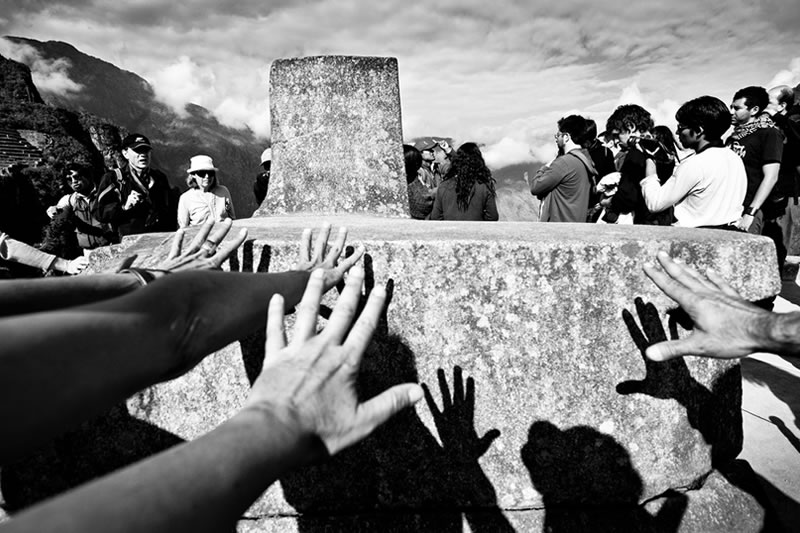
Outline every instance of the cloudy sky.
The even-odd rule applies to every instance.
[[[595,119],[602,128],[610,112],[621,103],[639,103],[652,111],[658,123],[674,126],[674,112],[683,101],[708,93],[729,102],[734,90],[744,86],[800,83],[800,0],[556,0],[439,0],[435,2],[340,0],[235,0],[185,0],[178,2],[151,0],[2,0],[0,34],[68,42],[82,51],[147,78],[160,98],[180,112],[188,101],[209,108],[225,124],[250,128],[260,136],[269,137],[268,76],[270,63],[277,58],[329,54],[394,56],[399,62],[404,134],[407,139],[423,135],[448,135],[459,141],[473,140],[484,144],[487,161],[493,167],[533,160],[549,160],[553,153],[552,137],[558,117],[577,112]],[[38,61],[28,53],[0,40],[0,54],[31,64],[37,84],[66,93],[81,90],[69,78],[69,64]]]

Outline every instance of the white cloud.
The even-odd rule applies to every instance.
[[[187,117],[186,104],[191,103],[206,107],[214,103],[217,99],[215,82],[216,78],[212,69],[200,66],[187,56],[180,56],[177,61],[151,73],[148,80],[151,84],[155,93],[156,99],[167,105],[181,117]]]
[[[42,92],[49,92],[64,97],[76,96],[84,87],[69,78],[69,71],[71,64],[68,60],[62,59],[50,60],[42,58],[35,49],[27,45],[15,43],[0,37],[0,55],[26,65],[30,69],[34,85]]]
[[[535,159],[531,153],[529,144],[525,142],[508,137],[504,137],[497,142],[482,148],[482,152],[487,166],[492,169],[502,168],[502,167],[519,163],[531,162]]]
[[[765,87],[768,89],[780,85],[788,85],[794,88],[800,81],[800,57],[795,57],[791,62],[789,68],[779,71]]]

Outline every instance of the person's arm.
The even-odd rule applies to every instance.
[[[223,187],[223,196],[227,199],[226,205],[229,218],[236,219],[234,206],[231,194],[227,187]]]
[[[364,253],[361,247],[338,265],[334,264],[343,248],[346,231],[341,231],[334,246],[325,252],[329,228],[320,232],[315,249],[310,251],[311,230],[307,230],[309,245],[304,245],[297,271],[275,274],[199,271],[179,272],[156,280],[142,289],[119,297],[85,306],[0,319],[0,392],[14,401],[0,402],[0,427],[6,428],[0,443],[0,464],[41,441],[148,386],[176,377],[196,365],[207,355],[249,334],[265,321],[264,304],[273,294],[282,294],[288,311],[299,302],[311,269],[319,267],[324,276],[324,286],[327,291],[336,285]]]
[[[185,228],[189,226],[189,212],[188,208],[186,204],[187,200],[185,194],[182,194],[179,198],[177,209],[177,218],[178,228]]]
[[[697,185],[699,176],[695,172],[692,159],[679,166],[673,175],[662,185],[659,180],[653,160],[647,159],[646,170],[647,177],[640,182],[642,193],[648,209],[652,213],[657,213],[675,205],[683,199]]]
[[[442,199],[442,195],[443,187],[440,185],[437,189],[434,200],[432,209],[428,219],[432,220],[444,220],[443,211]]]
[[[484,217],[483,217],[485,221],[496,221],[499,219],[499,215],[496,204],[496,195],[488,195],[484,207]]]
[[[529,185],[531,194],[541,199],[548,193],[557,187],[560,182],[564,179],[564,169],[559,157],[549,164],[540,167],[532,178],[529,178]]]
[[[783,155],[783,143],[784,137],[781,131],[776,128],[770,128],[765,130],[762,158],[763,162],[762,169],[763,178],[749,206],[745,206],[745,212],[735,226],[747,231],[754,220],[754,213],[760,209],[769,197],[778,180],[781,160]],[[752,211],[752,214],[747,214],[747,210]]]
[[[765,351],[782,355],[800,357],[800,313],[775,314],[762,309],[743,299],[729,284],[713,271],[707,271],[707,277],[702,276],[691,268],[671,259],[667,252],[658,252],[657,258],[663,270],[649,264],[644,266],[645,273],[664,293],[675,301],[694,321],[694,331],[686,338],[657,343],[647,348],[646,356],[652,360],[663,361],[686,355],[720,358],[739,358],[758,351]]]
[[[71,274],[77,274],[84,270],[88,264],[86,258],[80,257],[70,260],[64,259],[51,254],[46,253],[23,242],[12,239],[0,231],[0,259],[14,262],[41,269],[43,271],[56,270],[60,272]]]
[[[4,531],[81,532],[113,527],[118,532],[224,531],[235,528],[235,522],[251,504],[276,479],[297,468],[335,454],[361,440],[396,413],[422,399],[423,393],[419,385],[412,383],[396,385],[365,402],[359,402],[355,387],[360,362],[379,318],[385,298],[385,290],[376,286],[351,331],[347,332],[356,313],[364,272],[359,267],[352,272],[324,331],[314,334],[325,278],[318,272],[311,276],[300,305],[291,345],[286,343],[283,311],[286,305],[280,296],[271,298],[268,309],[265,364],[242,411],[206,435],[21,513],[0,529]]]
[[[26,280],[0,280],[0,316],[5,316],[53,310],[87,304],[116,297],[141,287],[138,276],[125,274],[124,270],[131,266],[136,258],[132,257],[120,269],[124,273],[87,275],[74,278],[70,277]],[[201,227],[194,239],[187,247],[183,246],[184,230],[176,231],[168,258],[151,271],[154,277],[182,270],[205,269],[218,269],[230,254],[234,252],[247,237],[247,232],[244,228],[232,241],[222,242],[232,226],[230,220],[216,225],[211,221]],[[75,264],[85,269],[87,260],[83,257],[73,260]],[[207,240],[218,244],[210,251],[201,247]],[[54,268],[69,268],[57,259]],[[2,244],[0,244],[0,256],[2,256]]]

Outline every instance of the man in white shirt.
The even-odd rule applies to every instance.
[[[721,138],[731,124],[731,115],[726,104],[717,98],[710,96],[703,96],[685,103],[676,113],[678,124],[677,131],[681,144],[686,148],[695,150],[695,154],[684,160],[676,169],[672,177],[661,185],[657,176],[654,162],[648,159],[646,177],[640,183],[647,207],[652,212],[657,212],[674,205],[674,214],[677,219],[676,226],[727,229],[737,229],[733,226],[741,217],[747,185],[747,177],[742,159],[723,145]]]

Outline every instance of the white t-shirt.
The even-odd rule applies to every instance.
[[[741,217],[747,185],[747,178],[743,162],[732,150],[722,147],[710,147],[683,161],[675,170],[673,175],[662,186],[655,175],[649,176],[640,182],[643,195],[648,208],[652,212],[658,212],[674,205],[674,214],[677,219],[676,226],[689,227],[726,225],[735,222]]]

